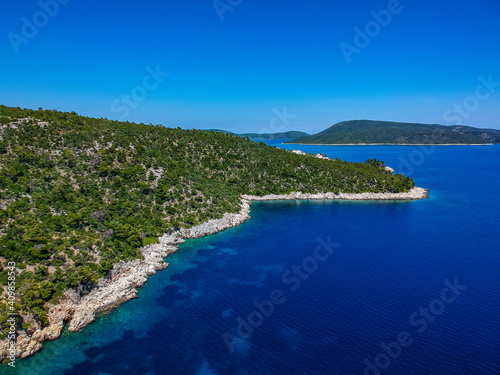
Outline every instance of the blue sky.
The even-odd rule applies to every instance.
[[[468,125],[482,127],[500,128],[500,5],[497,0],[462,1],[398,0],[327,1],[217,0],[149,0],[142,1],[116,0],[22,0],[3,4],[0,19],[0,103],[5,105],[75,111],[83,115],[190,128],[220,128],[238,132],[257,132],[299,130],[314,133],[342,120],[363,119]],[[340,45],[351,48],[347,59]]]

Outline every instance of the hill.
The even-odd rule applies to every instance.
[[[482,129],[473,127],[463,126],[452,126],[451,129],[455,132],[472,135],[481,139],[489,143],[496,143],[496,144],[500,143],[500,130],[494,129]]]
[[[338,123],[323,131],[307,137],[298,138],[286,143],[303,144],[485,144],[492,143],[494,138],[498,142],[498,135],[499,131],[491,130],[483,130],[475,128],[411,123],[388,122],[382,121],[360,120],[352,120]]]
[[[220,219],[224,213],[240,212],[242,194],[258,195],[285,194],[295,191],[306,193],[332,192],[336,193],[387,192],[406,192],[415,185],[411,178],[386,172],[381,161],[369,160],[364,164],[316,158],[312,155],[299,155],[229,134],[114,121],[80,116],[74,112],[69,113],[49,110],[33,110],[0,106],[0,291],[0,323],[5,333],[10,327],[6,317],[11,308],[18,313],[16,325],[18,331],[31,335],[48,324],[47,312],[51,306],[57,303],[65,291],[72,289],[81,295],[87,294],[95,288],[100,278],[109,276],[114,265],[119,262],[142,258],[140,247],[158,242],[158,236],[188,228],[215,218]],[[16,293],[9,301],[7,287],[11,273],[16,275]]]
[[[306,137],[310,135],[304,132],[296,131],[292,131],[277,133],[263,133],[265,134],[257,133],[246,133],[238,134],[223,130],[217,129],[209,129],[206,131],[211,131],[223,133],[228,134],[233,134],[239,137],[245,137],[249,138],[253,140],[276,139],[285,139],[292,140],[297,138]]]
[[[271,139],[288,139],[292,140],[298,138],[310,136],[307,133],[298,131],[288,131],[290,132],[274,133],[262,134],[256,133],[252,133],[236,134],[237,136],[246,137],[256,140]]]

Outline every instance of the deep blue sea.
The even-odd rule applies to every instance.
[[[307,201],[261,202],[252,204],[251,220],[236,228],[183,244],[177,253],[168,257],[169,267],[151,277],[136,299],[125,304],[78,333],[65,333],[61,339],[44,344],[44,350],[32,358],[18,361],[16,371],[4,372],[24,374],[176,374],[187,375],[314,374],[349,375],[354,374],[481,375],[500,374],[500,173],[500,146],[315,146],[281,145],[279,141],[268,141],[278,147],[303,150],[357,162],[375,158],[414,178],[417,186],[429,189],[429,200],[407,202],[373,202]]]

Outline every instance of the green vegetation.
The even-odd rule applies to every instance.
[[[484,144],[498,142],[500,138],[500,131],[462,127],[406,123],[362,120],[340,122],[321,132],[310,136],[294,139],[286,143],[307,144]]]
[[[195,130],[185,130],[83,117],[76,114],[47,110],[32,110],[0,106],[0,282],[2,286],[0,323],[6,328],[8,264],[15,261],[16,283],[16,309],[23,318],[33,313],[33,319],[42,325],[47,324],[47,311],[70,287],[85,294],[95,287],[99,278],[108,274],[114,263],[142,257],[139,247],[156,242],[159,235],[221,217],[224,212],[239,212],[241,194],[281,194],[299,190],[305,192],[403,192],[415,186],[411,178],[387,173],[381,161],[371,160],[366,163],[349,163],[339,160],[322,160],[311,156],[301,156],[228,134]],[[32,320],[20,318],[19,329],[29,329]]]
[[[452,131],[461,133],[462,134],[468,134],[479,138],[486,142],[491,143],[500,144],[500,130],[496,129],[485,129],[466,126],[451,126]]]

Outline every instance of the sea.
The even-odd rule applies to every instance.
[[[77,333],[65,332],[59,340],[45,343],[41,352],[27,359],[17,360],[15,369],[2,365],[0,371],[7,374],[126,375],[148,374],[197,375],[311,374],[318,375],[386,374],[431,375],[481,375],[500,374],[500,145],[484,146],[322,146],[284,145],[281,140],[265,141],[275,147],[299,150],[355,162],[376,158],[403,174],[411,176],[419,187],[429,189],[429,199],[417,201],[287,201],[257,202],[252,205],[251,219],[240,226],[182,244],[178,252],[168,257],[169,267],[151,277],[135,299],[124,304]]]

